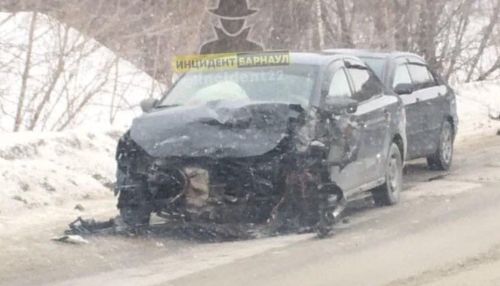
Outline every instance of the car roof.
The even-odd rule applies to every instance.
[[[348,54],[360,57],[369,57],[389,59],[393,59],[397,57],[404,56],[408,56],[416,58],[424,62],[426,61],[420,56],[416,54],[408,52],[396,51],[381,51],[365,49],[327,49],[322,52],[329,54]]]
[[[290,52],[291,63],[296,64],[305,64],[312,65],[323,66],[327,65],[333,61],[339,59],[343,59],[347,57],[350,58],[355,58],[356,56],[352,54],[337,53],[333,54],[325,53],[316,53],[294,52]]]

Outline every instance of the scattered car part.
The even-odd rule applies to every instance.
[[[79,235],[64,235],[62,236],[53,238],[52,240],[65,243],[74,244],[87,244],[90,242]]]
[[[447,178],[445,177],[449,174],[440,174],[442,175],[435,176],[428,179],[427,181],[430,182],[438,180],[443,180],[441,179]]]
[[[65,231],[65,235],[84,235],[102,233],[111,233],[116,232],[115,229],[119,224],[116,223],[116,219],[110,219],[106,221],[99,222],[94,219],[85,220],[79,217],[77,219],[69,224],[69,229]]]

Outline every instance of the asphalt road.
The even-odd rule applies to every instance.
[[[424,162],[413,162],[406,167],[405,188],[401,204],[392,207],[376,208],[367,202],[359,202],[352,206],[344,223],[337,225],[333,236],[325,239],[317,239],[312,235],[295,235],[238,242],[205,244],[177,240],[154,238],[96,238],[90,240],[90,244],[78,246],[58,244],[47,240],[48,235],[61,231],[68,217],[61,215],[33,229],[13,231],[1,240],[0,261],[6,261],[0,272],[0,285],[31,285],[35,284],[60,285],[205,285],[397,285],[500,285],[500,173],[500,137],[489,137],[458,147],[453,168],[449,173],[431,172],[426,169]],[[102,211],[102,206],[95,208]],[[42,228],[46,233],[40,234]]]

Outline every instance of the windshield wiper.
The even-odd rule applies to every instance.
[[[180,104],[174,104],[170,105],[160,105],[155,107],[155,109],[160,109],[169,108],[181,106]]]

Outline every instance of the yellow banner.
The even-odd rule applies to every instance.
[[[271,52],[251,53],[227,53],[219,54],[197,55],[176,56],[172,64],[174,71],[178,73],[215,71],[242,68],[260,67],[271,66],[281,66],[290,64],[290,53],[286,51],[269,51]]]

